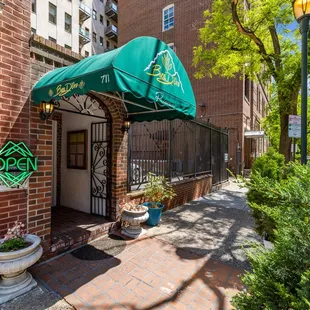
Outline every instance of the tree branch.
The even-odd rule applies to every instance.
[[[278,70],[281,69],[281,60],[280,56],[281,54],[281,50],[278,35],[276,29],[274,25],[270,26],[269,27],[269,31],[272,39],[275,55],[275,65]]]
[[[242,34],[249,37],[256,45],[258,47],[259,51],[263,58],[266,62],[274,78],[277,79],[277,74],[274,65],[270,56],[271,55],[268,55],[264,45],[260,38],[256,36],[254,32],[250,30],[245,29],[243,25],[241,24],[237,11],[238,0],[232,0],[232,16],[233,20],[236,25],[238,31]]]

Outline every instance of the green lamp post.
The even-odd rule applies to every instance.
[[[301,97],[302,101],[301,106],[301,163],[306,165],[307,161],[307,115],[308,93],[308,35],[309,31],[310,11],[310,0],[293,0],[293,9],[295,17],[298,23],[300,23],[300,30],[302,37],[302,64],[301,77],[302,81],[301,86]]]

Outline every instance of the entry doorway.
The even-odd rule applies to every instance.
[[[71,247],[82,240],[86,242],[96,236],[98,232],[102,233],[108,230],[107,226],[110,222],[111,192],[111,123],[110,116],[106,117],[105,111],[99,108],[99,102],[87,96],[77,96],[77,97],[64,100],[60,100],[60,105],[55,113],[56,117],[53,121],[53,167],[52,174],[53,178],[52,185],[52,244],[60,244],[66,248]],[[78,113],[75,109],[87,106],[88,99],[91,104],[96,106],[98,111],[83,109]]]

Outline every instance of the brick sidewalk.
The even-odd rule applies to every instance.
[[[77,309],[115,310],[120,309],[187,309],[200,310],[215,309],[220,310],[231,309],[230,299],[238,290],[242,289],[238,275],[242,273],[242,269],[237,269],[217,261],[199,257],[195,254],[179,249],[155,238],[145,238],[141,240],[127,241],[126,249],[116,257],[98,261],[90,261],[80,260],[69,254],[62,256],[43,265],[32,268],[32,273],[46,285],[61,295],[66,301]]]

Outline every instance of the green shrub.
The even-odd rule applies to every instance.
[[[255,249],[247,253],[252,267],[252,271],[245,274],[241,279],[248,289],[236,295],[233,299],[233,304],[237,309],[244,310],[280,309],[283,310],[303,310],[310,309],[310,220],[310,208],[297,205],[293,207],[289,205],[282,208],[277,208],[261,207],[268,216],[273,219],[276,225],[274,248],[271,250],[265,250],[261,245],[257,245]],[[298,186],[296,182],[294,186]]]
[[[260,157],[255,160],[252,169],[252,173],[259,173],[262,177],[266,177],[272,180],[278,180],[282,179],[283,173],[285,166],[285,157],[277,152],[272,148],[269,148],[267,152]]]
[[[255,231],[263,237],[266,233],[272,241],[274,237],[273,231],[275,228],[275,223],[273,219],[268,216],[260,206],[264,205],[270,208],[282,208],[283,206],[308,207],[310,206],[310,167],[294,163],[291,163],[283,167],[279,168],[281,171],[281,175],[278,179],[270,178],[263,173],[258,169],[253,172],[250,179],[246,184],[249,189],[247,196],[247,200],[249,205],[252,210],[252,214],[255,220]]]

